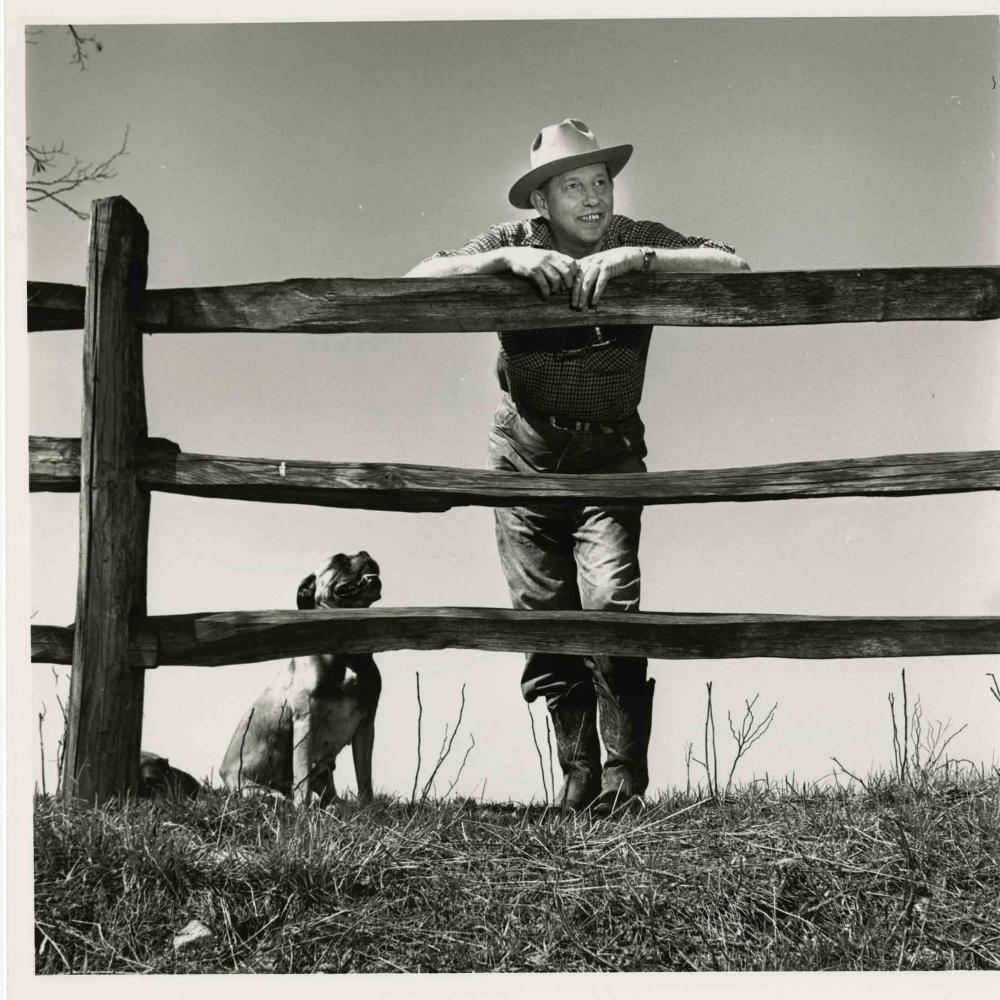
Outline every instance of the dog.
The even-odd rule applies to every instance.
[[[235,728],[221,767],[221,776],[226,786],[290,797],[295,804],[303,804],[315,796],[322,804],[337,799],[333,776],[336,756],[350,742],[361,803],[369,803],[373,799],[372,768],[375,717],[381,690],[381,677],[372,655],[325,653],[293,658],[270,686],[265,689]],[[368,607],[382,596],[379,566],[366,551],[351,556],[336,553],[302,581],[297,592],[298,609]]]
[[[196,798],[202,788],[202,784],[190,774],[169,764],[169,760],[149,751],[141,751],[140,756],[139,778],[137,791],[139,799],[163,797],[173,799]]]

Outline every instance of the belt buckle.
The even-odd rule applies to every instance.
[[[567,431],[584,432],[582,433],[598,432],[604,434],[616,434],[616,428],[607,424],[597,421],[586,421],[567,418],[561,418],[553,414],[548,417],[548,423],[555,428]]]
[[[566,418],[561,418],[554,414],[548,416],[548,423],[557,429],[568,431],[579,431],[589,429],[590,424],[587,422]]]

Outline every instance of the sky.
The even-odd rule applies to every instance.
[[[436,22],[77,27],[104,46],[80,73],[63,29],[45,27],[26,50],[28,135],[96,161],[129,139],[116,176],[91,196],[125,195],[150,228],[149,288],[236,284],[302,277],[390,277],[498,222],[527,216],[505,202],[539,127],[572,116],[587,122],[604,144],[634,143],[636,153],[616,183],[616,211],[730,243],[757,270],[997,264],[997,18],[955,18]],[[997,323],[901,323],[772,328],[656,328],[642,402],[651,470],[709,468],[896,454],[1000,448]],[[488,424],[500,394],[493,375],[494,333],[459,334],[161,335],[144,337],[148,430],[192,452],[290,459],[418,463],[483,468]],[[839,615],[1000,615],[1000,504],[994,492],[963,495],[649,507],[643,515],[643,606],[647,611],[758,612]],[[297,583],[332,552],[368,549],[383,568],[383,606],[508,606],[488,508],[458,508],[443,514],[384,513],[156,495],[151,504],[148,601],[150,614],[294,607]],[[725,713],[740,721],[746,699],[777,708],[772,727],[739,766],[736,779],[824,779],[838,761],[860,775],[892,762],[888,691],[899,693],[901,668],[928,721],[963,726],[948,753],[987,765],[999,757],[1000,706],[989,697],[987,672],[1000,673],[1000,656],[838,660],[651,661],[657,683],[650,765],[653,792],[702,777],[684,764],[687,743],[702,746],[706,682],[712,682],[721,769],[733,758]],[[436,788],[493,800],[544,799],[529,713],[519,694],[521,654],[450,650],[377,654],[383,680],[374,759],[375,790],[408,797],[414,787],[420,674],[424,778],[465,693],[461,728]],[[239,718],[282,663],[158,669],[147,674],[143,745],[200,777],[214,775]],[[34,494],[30,500],[31,609],[35,623],[70,624],[75,610],[78,495]],[[31,434],[79,436],[81,333],[31,333],[27,422]],[[48,208],[28,216],[28,277],[83,284],[88,224]],[[34,731],[36,780],[52,785],[69,669],[33,665],[32,713],[44,712],[41,753]],[[339,787],[355,788],[348,753],[337,768]],[[532,718],[544,751],[544,710],[536,704]]]

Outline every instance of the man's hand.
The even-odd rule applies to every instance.
[[[631,271],[640,269],[642,264],[642,251],[636,247],[620,247],[596,253],[578,260],[579,270],[571,291],[571,308],[581,310],[588,306],[594,307],[598,304],[609,280]]]
[[[545,250],[528,247],[512,247],[506,249],[504,255],[508,269],[514,274],[533,280],[538,287],[543,299],[548,299],[551,293],[562,289],[571,290],[574,285],[574,280],[579,272],[578,262],[572,258],[553,250]]]

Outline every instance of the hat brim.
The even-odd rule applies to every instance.
[[[530,194],[551,178],[579,167],[604,162],[607,166],[609,174],[613,179],[629,160],[633,151],[633,145],[625,144],[553,160],[530,171],[520,178],[510,189],[509,199],[514,208],[531,209]]]

